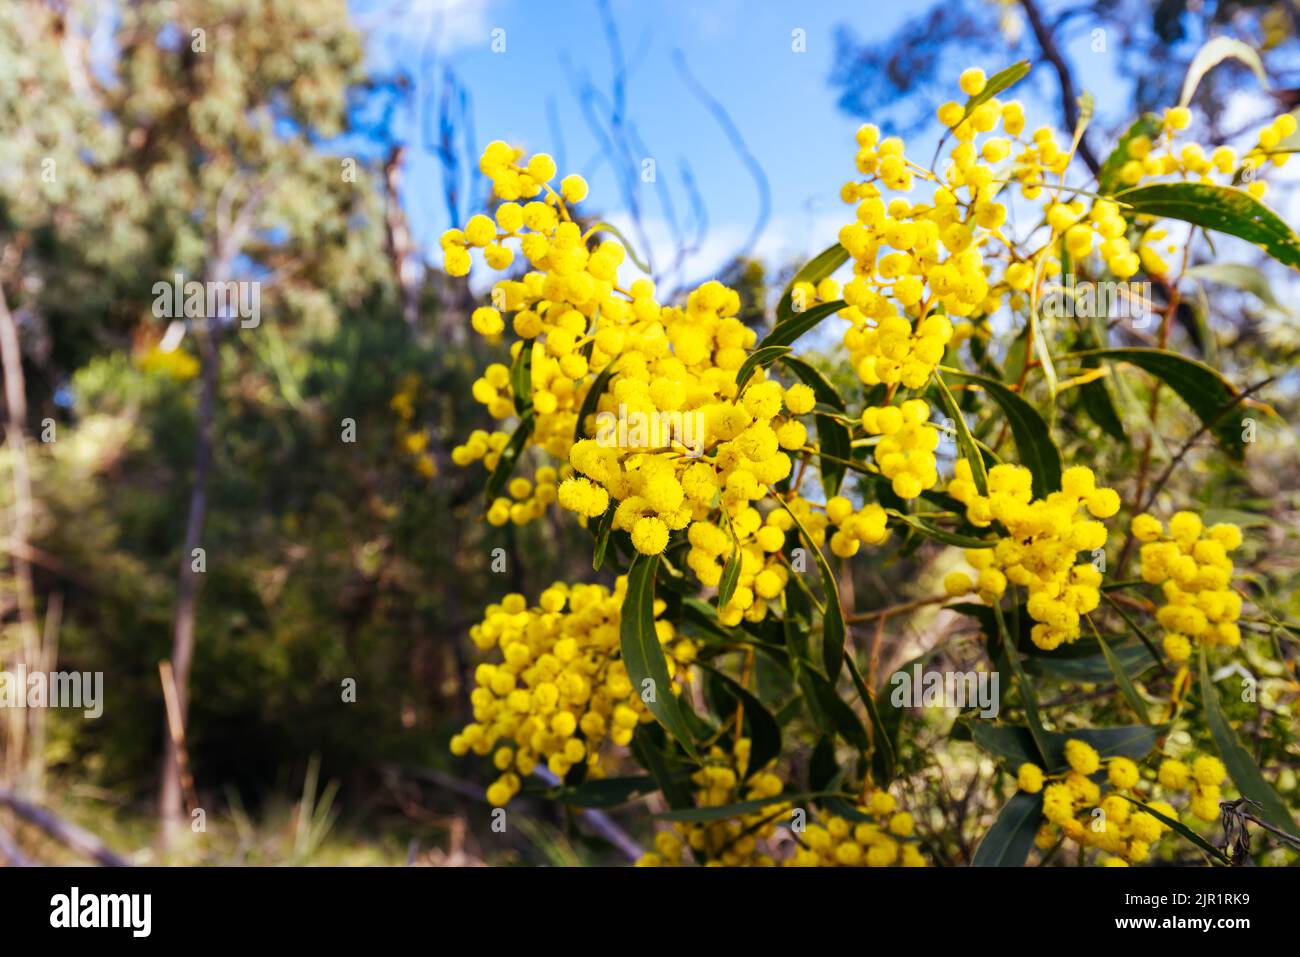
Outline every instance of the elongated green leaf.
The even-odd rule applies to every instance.
[[[659,789],[658,783],[652,776],[637,776],[586,780],[578,786],[555,789],[548,796],[553,800],[576,807],[593,808],[606,808],[618,806]]]
[[[1146,804],[1117,791],[1123,798],[1141,809],[1176,832],[1208,855],[1213,863],[1224,864],[1231,864],[1227,856],[1219,849],[1210,844],[1189,828],[1175,818],[1171,818]]]
[[[870,749],[870,741],[865,727],[856,713],[839,694],[834,684],[809,665],[805,665],[799,672],[800,684],[805,695],[815,706],[821,718],[822,730],[839,734],[845,741],[865,754]]]
[[[795,275],[785,290],[776,308],[776,324],[782,323],[796,314],[793,301],[793,291],[796,284],[802,282],[808,282],[815,285],[835,272],[849,257],[847,250],[838,242],[823,251],[803,266]]]
[[[719,613],[729,604],[737,586],[741,567],[740,550],[733,540],[733,548],[724,567],[718,586],[717,604]]]
[[[804,359],[788,354],[781,357],[780,362],[789,369],[802,381],[812,389],[818,402],[828,405],[841,412],[846,411],[846,404],[838,391],[824,375]]]
[[[1010,798],[979,845],[972,859],[972,866],[983,867],[1024,867],[1041,823],[1042,807],[1042,794],[1030,794],[1019,792]]]
[[[1211,677],[1205,648],[1203,644],[1200,648],[1200,687],[1207,724],[1222,762],[1241,794],[1260,805],[1260,816],[1274,826],[1291,834],[1296,832],[1296,824],[1282,799],[1264,777],[1257,765],[1241,744],[1222,710],[1216,689]]]
[[[1003,664],[1008,665],[1016,680],[1029,731],[1034,740],[1037,751],[1046,758],[1050,758],[1050,752],[1047,741],[1047,733],[1043,727],[1039,712],[1036,689],[1024,671],[1019,653],[1007,627],[1000,604],[992,604],[1000,638],[999,646],[994,659],[1000,668]]]
[[[515,408],[517,413],[522,414],[532,407],[531,393],[532,389],[532,369],[533,342],[525,340],[521,344],[519,351],[511,367],[511,383]]]
[[[1041,498],[1061,487],[1062,464],[1060,454],[1052,439],[1046,423],[1037,410],[1018,394],[996,380],[980,375],[944,367],[944,375],[960,377],[980,385],[1001,408],[1006,416],[1017,448],[1021,464],[1030,469],[1033,474],[1033,492],[1035,497]]]
[[[867,712],[872,728],[872,762],[873,782],[880,787],[887,787],[893,778],[896,759],[895,745],[890,733],[883,720],[875,700],[852,656],[850,655],[845,658],[854,685]]]
[[[1036,763],[1051,775],[1069,771],[1069,765],[1065,758],[1065,743],[1072,739],[1082,740],[1094,748],[1102,759],[1121,756],[1137,760],[1143,759],[1155,749],[1159,736],[1167,731],[1168,725],[1149,726],[1135,725],[1107,728],[1078,729],[1067,732],[1043,732],[1043,743],[1047,755],[1045,763],[1038,758],[1034,737],[1029,728],[1022,725],[999,725],[986,721],[966,720],[975,743],[985,751],[1003,760],[1013,774],[1023,762]]]
[[[737,586],[741,569],[741,549],[731,522],[724,510],[724,516],[732,544],[731,552],[725,565],[718,585],[717,608],[719,614],[729,604]]]
[[[1231,37],[1221,35],[1212,38],[1203,45],[1194,56],[1184,80],[1178,105],[1185,107],[1189,105],[1197,87],[1205,75],[1218,64],[1229,58],[1236,59],[1248,66],[1255,74],[1265,89],[1269,87],[1268,77],[1258,53],[1255,49],[1242,41]]]
[[[1137,692],[1123,663],[1112,650],[1094,626],[1093,632],[1100,646],[1107,665],[1123,695],[1142,723],[1147,725],[1151,723],[1146,706]]]
[[[1058,656],[1053,652],[1043,652],[1025,657],[1024,666],[1029,674],[1052,676],[1073,682],[1094,684],[1102,682],[1113,675],[1112,666],[1095,642],[1079,640],[1074,643],[1070,650],[1075,651],[1074,646],[1082,646],[1087,649],[1096,649],[1096,653],[1064,656]],[[1140,675],[1154,666],[1146,649],[1136,643],[1111,648],[1112,653],[1118,663],[1130,677]]]
[[[1208,263],[1188,268],[1186,275],[1202,281],[1224,285],[1252,293],[1267,305],[1277,308],[1282,307],[1274,293],[1268,279],[1259,268],[1243,263]]]
[[[1098,179],[1098,192],[1103,195],[1110,195],[1124,186],[1119,176],[1124,165],[1134,158],[1128,153],[1131,143],[1140,137],[1154,138],[1162,131],[1162,118],[1154,113],[1147,113],[1134,122],[1121,137],[1114,150],[1103,164]]]
[[[815,415],[819,446],[823,454],[819,462],[819,469],[822,479],[823,488],[828,498],[838,494],[847,468],[840,460],[848,460],[851,456],[851,444],[850,433],[842,422],[830,415]],[[846,409],[844,401],[835,388],[819,371],[805,361],[787,354],[779,360],[801,380],[813,390],[818,403],[826,405],[842,413]]]
[[[518,425],[500,454],[496,467],[489,476],[485,488],[485,502],[489,505],[498,496],[513,472],[518,459],[532,432],[534,424],[534,418],[531,412],[522,416]]]
[[[636,555],[627,573],[627,595],[621,612],[620,643],[622,656],[635,692],[643,697],[649,710],[668,732],[672,734],[692,758],[696,758],[694,743],[673,687],[654,621],[654,582],[659,556]]]
[[[576,420],[574,438],[575,443],[586,437],[585,426],[586,418],[595,413],[600,398],[606,389],[614,371],[615,362],[611,361],[598,375],[585,395]]]
[[[757,369],[761,367],[765,368],[777,359],[790,351],[790,347],[786,345],[759,347],[745,359],[738,371],[735,379],[739,393],[743,392],[746,384]]]
[[[1202,363],[1170,351],[1151,348],[1112,348],[1074,353],[1079,357],[1091,357],[1129,363],[1145,370],[1172,388],[1204,423],[1216,423],[1209,428],[1221,446],[1239,461],[1245,451],[1240,428],[1235,423],[1235,418],[1224,413],[1237,399],[1238,391],[1215,370]]]
[[[1120,442],[1126,442],[1127,438],[1122,422],[1104,379],[1097,379],[1086,383],[1079,387],[1080,405],[1085,414],[1091,419],[1108,435]]]
[[[1141,186],[1118,193],[1115,198],[1131,207],[1135,213],[1180,220],[1243,239],[1259,247],[1280,262],[1293,268],[1300,268],[1300,239],[1273,210],[1245,190],[1222,185],[1181,182]]]
[[[665,756],[662,745],[666,742],[666,734],[659,724],[647,723],[638,725],[634,732],[631,749],[638,762],[653,776],[670,808],[679,809],[694,806],[688,778],[675,773]]]
[[[711,669],[712,674],[724,685],[727,693],[743,707],[743,720],[748,729],[751,745],[749,768],[751,774],[761,770],[773,759],[780,755],[782,748],[782,736],[781,727],[772,713],[757,697],[730,677],[715,669]]]
[[[791,345],[803,335],[817,326],[820,322],[846,308],[846,304],[842,299],[819,304],[778,323],[759,344],[760,348],[781,345]]]
[[[1157,666],[1164,672],[1169,670],[1162,657],[1153,642],[1128,614],[1123,607],[1103,591],[1102,596],[1107,603],[1121,618],[1147,650]]]
[[[791,517],[807,546],[815,557],[820,574],[825,603],[823,618],[823,660],[827,675],[832,682],[837,678],[843,663],[846,627],[836,579],[826,558],[798,517],[778,496],[777,501]]]
[[[819,793],[805,793],[780,794],[769,798],[745,801],[722,806],[700,807],[663,812],[653,816],[658,820],[700,823],[707,823],[760,813],[778,804],[808,802],[827,795]]]
[[[822,454],[819,459],[819,469],[825,494],[829,498],[839,494],[847,468],[842,462],[851,459],[852,449],[849,431],[843,424],[831,416],[823,415],[815,415],[817,429],[818,445]]]
[[[988,483],[984,460],[969,429],[961,410],[941,376],[936,373],[934,380],[948,418],[953,421],[958,446],[970,466],[976,487],[981,495],[988,495]]]
[[[1090,418],[1108,435],[1120,442],[1128,442],[1106,375],[1079,385],[1079,404],[1083,412]],[[1089,320],[1085,336],[1078,341],[1079,348],[1093,349],[1106,347],[1108,341],[1108,331],[1105,321],[1098,315]],[[1095,356],[1081,360],[1085,369],[1096,369],[1102,364]]]
[[[607,549],[613,521],[617,506],[612,501],[604,514],[602,514],[597,523],[594,533],[595,538],[592,563],[593,570],[599,571],[602,567]]]
[[[991,548],[996,544],[996,540],[985,540],[955,533],[929,523],[917,516],[907,514],[891,509],[886,509],[886,514],[895,519],[904,523],[926,537],[945,544],[974,549]]]

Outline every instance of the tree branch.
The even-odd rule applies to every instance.
[[[1061,52],[1050,29],[1046,24],[1035,0],[1021,0],[1022,6],[1044,57],[1055,69],[1060,87],[1064,123],[1067,133],[1072,134],[1078,127],[1080,115],[1077,97],[1070,69]],[[1099,176],[1101,167],[1090,147],[1085,136],[1081,135],[1077,152],[1094,176]]]

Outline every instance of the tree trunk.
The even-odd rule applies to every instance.
[[[32,493],[25,437],[27,410],[20,341],[16,323],[0,287],[0,360],[3,370],[6,411],[5,436],[10,452],[10,462],[13,490],[13,520],[8,551],[13,570],[21,638],[15,664],[25,663],[30,668],[41,668],[41,648],[31,567],[27,557],[32,509]],[[28,753],[28,713],[25,708],[10,709],[5,775],[25,792],[38,793],[43,776],[43,753]]]
[[[211,468],[214,420],[220,357],[221,317],[207,317],[204,328],[196,323],[202,371],[202,383],[198,409],[194,475],[179,573],[171,659],[181,725],[182,742],[188,715],[190,670],[194,652],[196,614],[201,574],[193,570],[193,553],[202,543]],[[183,818],[180,755],[166,716],[164,716],[164,754],[160,793],[160,846],[165,850],[173,845]],[[224,275],[225,270],[216,270],[215,275]]]

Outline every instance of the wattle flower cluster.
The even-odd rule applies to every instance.
[[[886,867],[890,866],[921,867],[928,865],[913,839],[915,826],[912,814],[897,809],[896,800],[887,792],[878,790],[872,792],[864,804],[855,807],[852,820],[832,814],[819,823],[810,823],[803,834],[798,836],[798,847],[793,856],[784,862],[785,866],[802,867]]]
[[[450,741],[453,754],[491,755],[500,776],[487,790],[487,798],[494,806],[505,806],[540,761],[561,779],[576,765],[585,762],[591,777],[603,776],[601,747],[607,739],[614,745],[628,745],[639,722],[652,720],[621,659],[619,631],[627,580],[620,576],[613,592],[602,586],[555,584],[541,593],[538,607],[529,608],[522,594],[508,594],[499,605],[489,605],[483,621],[471,629],[470,636],[480,650],[500,649],[500,662],[480,664],[475,672],[476,687],[470,696],[475,719]],[[698,646],[689,638],[677,636],[671,624],[661,620],[655,623],[677,694],[679,682],[689,681],[688,665],[694,660]]]
[[[1123,797],[1124,793],[1143,798],[1136,789],[1140,778],[1138,766],[1130,759],[1116,756],[1105,763],[1106,780],[1112,789],[1104,794],[1100,785],[1091,778],[1104,768],[1096,751],[1084,741],[1072,739],[1066,743],[1065,755],[1071,769],[1062,779],[1044,785],[1043,771],[1034,764],[1021,765],[1017,775],[1020,789],[1029,793],[1043,793],[1043,825],[1036,838],[1036,845],[1043,850],[1049,849],[1061,839],[1067,839],[1083,848],[1096,848],[1112,856],[1103,862],[1108,866],[1119,866],[1146,861],[1151,847],[1170,827]],[[1178,813],[1166,802],[1143,800],[1146,805],[1175,820]]]
[[[973,588],[982,600],[993,604],[1005,592],[1008,582],[1026,587],[1028,593],[1027,610],[1036,623],[1030,634],[1035,645],[1047,651],[1080,637],[1080,617],[1099,605],[1101,574],[1090,561],[1076,562],[1080,552],[1094,553],[1106,545],[1107,529],[1098,519],[1111,517],[1119,510],[1120,498],[1112,489],[1096,487],[1094,473],[1084,465],[1067,468],[1062,478],[1062,489],[1036,501],[1032,497],[1032,472],[1020,466],[998,465],[988,471],[988,496],[979,495],[968,461],[958,460],[948,493],[966,506],[968,521],[981,527],[997,522],[1009,532],[992,549],[967,549],[965,558],[979,573],[973,585],[961,572],[950,575],[944,584],[954,596]]]
[[[773,866],[776,862],[763,844],[775,835],[778,821],[789,818],[791,805],[785,802],[773,802],[749,814],[708,822],[674,822],[672,830],[659,832],[654,839],[655,850],[644,855],[637,866],[680,866],[693,862],[713,866]],[[697,807],[723,807],[737,802],[773,799],[784,791],[786,785],[778,775],[767,770],[748,774],[751,740],[738,737],[730,755],[717,745],[712,748],[702,767],[692,775]]]
[[[863,804],[853,809],[853,821],[833,814],[791,832],[796,845],[793,853],[779,856],[768,844],[777,833],[778,824],[792,821],[793,803],[776,800],[751,813],[704,823],[675,822],[672,829],[656,833],[653,850],[640,859],[637,866],[681,866],[692,863],[708,866],[785,866],[789,867],[894,866],[927,866],[913,838],[915,826],[911,814],[898,810],[894,797],[884,790],[874,790]],[[769,770],[748,774],[751,740],[741,737],[730,755],[715,745],[703,767],[693,775],[696,803],[701,808],[722,807],[744,801],[765,800],[779,796],[786,789],[781,777]]]
[[[1135,515],[1131,527],[1133,535],[1144,543],[1140,550],[1142,580],[1161,586],[1166,602],[1157,612],[1157,620],[1165,632],[1163,647],[1171,660],[1182,663],[1190,658],[1193,641],[1236,648],[1242,639],[1237,621],[1241,613],[1242,599],[1232,588],[1234,565],[1228,553],[1241,546],[1242,536],[1239,527],[1230,523],[1220,523],[1206,529],[1200,517],[1192,512],[1183,511],[1171,516],[1168,536],[1159,520],[1148,514]]]
[[[1020,791],[1032,794],[1043,793],[1043,823],[1035,842],[1040,849],[1047,850],[1064,837],[1084,848],[1096,848],[1112,856],[1102,862],[1107,866],[1120,866],[1147,861],[1152,845],[1171,829],[1167,824],[1132,803],[1124,795],[1139,801],[1171,820],[1178,820],[1178,813],[1167,801],[1153,800],[1141,791],[1139,767],[1130,758],[1114,757],[1104,762],[1089,744],[1075,738],[1066,742],[1065,757],[1072,770],[1048,784],[1041,768],[1031,763],[1021,764],[1016,775]],[[1204,754],[1195,758],[1190,767],[1179,760],[1167,759],[1161,763],[1155,779],[1166,790],[1192,793],[1188,810],[1202,821],[1214,821],[1219,813],[1220,788],[1227,774],[1219,759]],[[1093,778],[1104,769],[1111,790],[1105,792]]]

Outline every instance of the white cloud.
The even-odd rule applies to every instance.
[[[426,54],[442,56],[473,45],[488,46],[491,28],[488,21],[489,0],[360,0],[352,4],[355,24],[367,34],[373,44],[383,49],[386,55],[398,62],[407,62]]]

